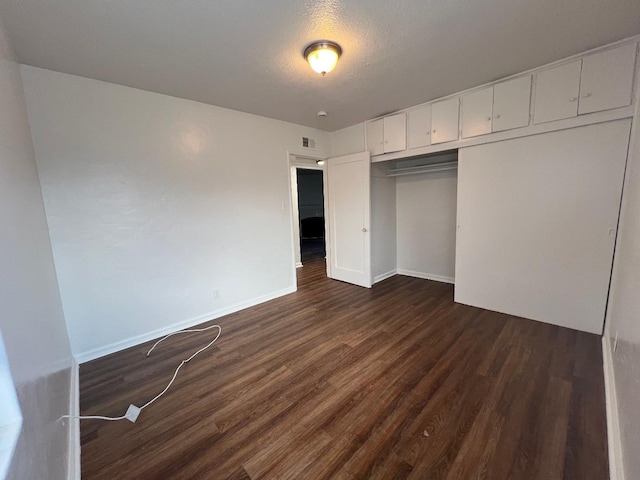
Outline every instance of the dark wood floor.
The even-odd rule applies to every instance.
[[[607,447],[600,339],[596,336],[452,303],[453,286],[396,275],[369,290],[326,279],[322,260],[299,269],[299,292],[217,320],[224,330],[218,344],[185,366],[168,394],[142,412],[137,422],[82,421],[82,473],[84,479],[449,479],[541,479],[602,480],[608,478]],[[81,365],[81,409],[83,414],[122,415],[130,403],[141,405],[163,388],[179,362],[207,341],[207,334],[191,334],[166,340],[150,358],[144,357],[150,343]]]

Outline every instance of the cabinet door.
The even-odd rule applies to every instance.
[[[493,112],[493,132],[501,131],[528,126],[529,122],[530,110],[531,76],[529,75],[494,85]]]
[[[401,151],[406,149],[406,113],[401,113],[399,114],[391,115],[383,118],[384,153],[388,153],[392,152]]]
[[[409,149],[431,145],[431,105],[427,105],[408,112],[408,130],[407,135],[408,147]]]
[[[609,109],[630,105],[636,52],[636,44],[634,43],[584,57],[582,67],[579,108],[578,113],[582,114]]]
[[[534,119],[535,124],[573,117],[577,116],[581,64],[581,60],[577,60],[570,63],[537,73]]]
[[[435,144],[450,141],[457,140],[459,136],[459,97],[432,104],[432,144]]]
[[[383,119],[379,119],[374,121],[366,123],[367,149],[371,155],[379,155],[384,153],[383,124]]]
[[[489,87],[462,96],[462,138],[467,138],[485,134],[491,133],[492,129],[493,87]]]

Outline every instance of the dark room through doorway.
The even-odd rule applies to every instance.
[[[323,170],[296,168],[297,179],[299,223],[299,239],[302,265],[307,262],[325,257],[326,253],[323,182]]]

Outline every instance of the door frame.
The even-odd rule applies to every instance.
[[[326,161],[326,157],[307,155],[299,155],[288,153],[289,163],[289,175],[288,175],[291,212],[292,261],[294,272],[294,279],[296,279],[296,269],[302,267],[302,263],[297,262],[297,253],[296,244],[299,250],[300,237],[299,230],[299,211],[297,197],[297,169],[300,168],[323,171],[323,199],[325,215],[325,247],[327,258],[327,275],[330,276],[329,247],[329,240],[328,223],[326,220],[326,214],[328,206],[327,174],[326,165],[318,165],[317,161]]]

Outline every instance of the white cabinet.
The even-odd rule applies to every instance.
[[[584,114],[631,105],[631,97],[637,44],[633,43],[589,55],[581,59],[537,73],[534,120],[535,124],[573,117]]]
[[[633,43],[587,56],[583,59],[578,113],[583,114],[630,105],[637,44]]]
[[[462,96],[462,138],[467,138],[485,134],[491,133],[492,129],[492,117],[494,88],[492,86]]]
[[[406,148],[406,113],[392,115],[370,122],[366,123],[367,144],[367,148],[372,155],[377,155],[405,150]]]
[[[366,127],[367,149],[372,156],[379,155],[384,153],[384,140],[383,119],[379,119],[367,123]]]
[[[419,108],[409,111],[407,121],[407,143],[409,149],[431,145],[431,105],[426,105]]]
[[[528,126],[530,114],[531,75],[527,75],[494,85],[493,104],[493,122],[492,131],[495,132]]]
[[[431,124],[432,130],[431,139],[431,143],[434,144],[457,140],[459,136],[459,96],[445,101],[437,102],[432,104],[432,115]]]
[[[404,150],[406,149],[406,114],[404,113],[388,116],[383,118],[384,153],[387,153]]]
[[[537,73],[534,119],[535,124],[573,117],[577,115],[578,107],[578,99],[580,82],[581,60],[578,60]]]
[[[531,86],[531,75],[503,82],[462,96],[462,139],[510,129],[529,126],[529,117]]]

